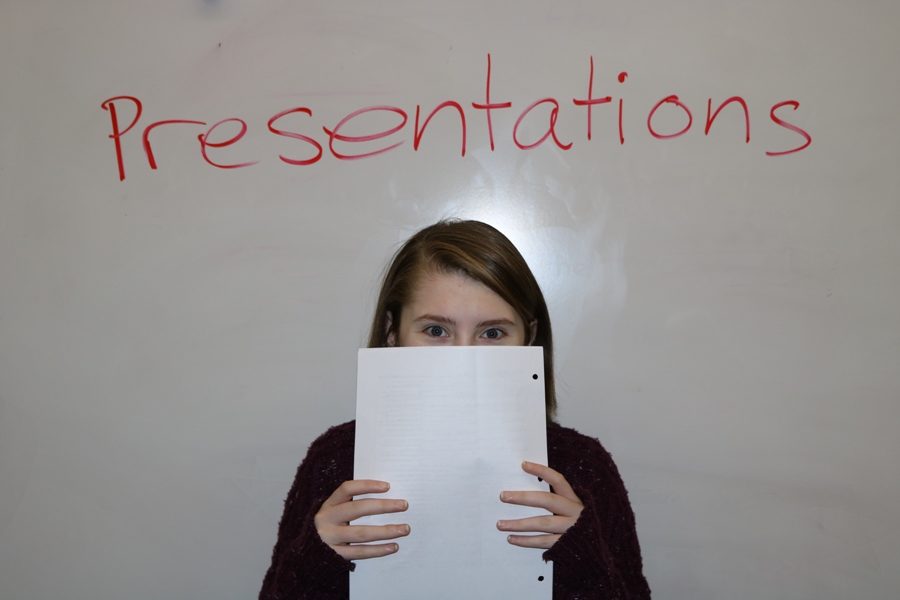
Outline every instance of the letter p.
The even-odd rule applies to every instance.
[[[110,115],[112,132],[108,137],[114,141],[120,182],[125,179],[125,174],[122,149],[121,144],[121,137],[126,134],[136,125],[140,118],[142,113],[142,104],[138,98],[131,96],[118,96],[107,99],[101,103],[101,107],[105,110],[109,111]],[[117,112],[116,101],[129,101],[133,103],[135,108],[135,113],[133,119],[127,127],[121,130]]]

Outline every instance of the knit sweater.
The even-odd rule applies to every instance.
[[[625,488],[613,460],[598,441],[551,422],[547,428],[549,466],[563,474],[584,506],[578,519],[543,556],[544,561],[553,561],[553,600],[630,600],[650,598],[650,590],[642,572],[642,560],[632,511]],[[342,558],[320,539],[314,524],[314,516],[322,504],[342,482],[353,478],[355,422],[351,421],[331,428],[312,443],[297,471],[294,483],[287,497],[270,566],[262,584],[259,600],[343,600],[349,597],[349,576],[355,564]]]

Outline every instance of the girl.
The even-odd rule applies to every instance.
[[[556,424],[551,325],[543,294],[522,256],[506,237],[491,226],[477,221],[441,221],[414,234],[394,256],[383,282],[372,323],[368,347],[443,345],[538,345],[543,347],[549,466],[523,462],[523,470],[550,483],[550,492],[502,490],[501,501],[545,509],[550,515],[501,521],[496,524],[512,545],[543,550],[543,559],[554,563],[553,599],[649,599],[631,506],[614,462],[598,441]],[[406,500],[386,497],[353,500],[355,495],[387,493],[389,482],[352,479],[355,423],[350,422],[330,428],[310,446],[287,498],[270,567],[263,582],[259,600],[347,599],[353,561],[387,556],[400,550],[396,540],[409,534],[409,525],[401,523],[377,526],[352,525],[352,521],[364,515],[401,513],[407,509]]]

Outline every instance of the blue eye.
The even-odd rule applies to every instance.
[[[483,333],[483,336],[488,339],[495,340],[500,339],[504,335],[503,331],[497,328],[490,328]]]
[[[445,332],[443,327],[436,325],[432,325],[427,327],[425,331],[429,336],[434,337],[442,337]]]

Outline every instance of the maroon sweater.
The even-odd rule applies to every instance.
[[[642,562],[632,511],[625,488],[613,460],[598,441],[551,422],[547,428],[549,466],[562,473],[585,506],[579,519],[543,556],[545,561],[554,561],[553,599],[592,599],[601,600],[650,598],[650,590],[642,572]],[[355,421],[330,428],[313,443],[297,472],[295,480],[286,500],[270,567],[264,579],[258,600],[345,599],[349,596],[349,574],[354,568],[353,563],[342,558],[319,538],[312,519],[320,506],[342,482],[353,478]]]

